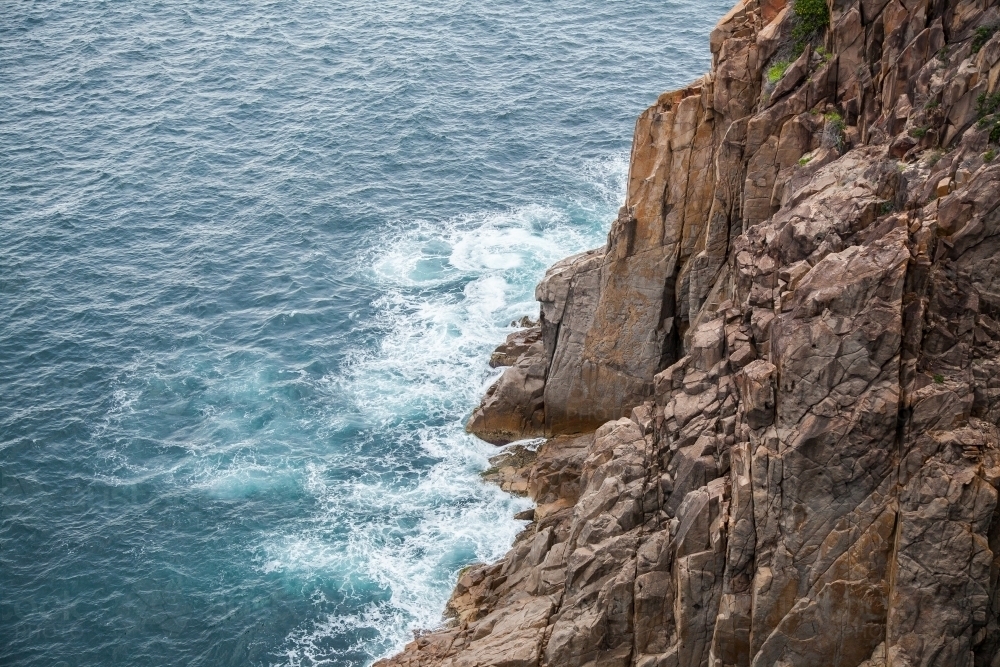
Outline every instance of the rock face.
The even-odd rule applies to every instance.
[[[712,34],[713,71],[684,90],[663,94],[637,123],[625,206],[612,226],[606,247],[558,262],[538,287],[541,322],[498,355],[512,364],[471,418],[469,429],[495,442],[546,434],[538,453],[504,469],[511,490],[526,491],[539,506],[504,560],[464,571],[449,605],[453,622],[414,641],[384,665],[722,667],[1000,667],[1000,158],[1000,0],[871,0],[830,2],[829,26],[803,38],[801,12],[779,0],[747,0],[724,17]]]

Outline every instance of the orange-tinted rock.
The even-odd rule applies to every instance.
[[[1000,667],[1000,160],[986,162],[990,132],[976,122],[989,95],[1000,95],[1000,32],[971,48],[978,28],[1000,22],[999,0],[941,3],[877,0],[831,4],[831,27],[803,52],[769,96],[764,83],[767,64],[789,51],[795,14],[782,4],[747,0],[736,5],[711,34],[712,72],[685,89],[664,94],[637,121],[626,204],[613,224],[606,247],[558,262],[539,286],[541,340],[525,349],[475,414],[469,428],[490,435],[589,433],[548,439],[532,462],[511,466],[500,482],[526,491],[538,504],[533,519],[500,563],[474,566],[460,578],[451,605],[456,624],[422,637],[386,665],[634,665],[638,667],[905,667],[925,666]]]

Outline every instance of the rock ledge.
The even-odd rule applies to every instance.
[[[606,246],[558,262],[539,285],[540,323],[513,335],[493,359],[510,366],[473,414],[468,430],[496,443],[540,436],[550,438],[535,452],[491,472],[506,489],[527,494],[537,503],[530,522],[501,561],[464,570],[449,604],[450,625],[423,635],[380,666],[629,667],[1000,667],[1000,158],[1000,0],[829,0],[829,26],[803,40],[796,9],[780,0],[747,0],[734,7],[711,33],[712,71],[683,90],[665,93],[637,120],[625,206],[612,225]]]

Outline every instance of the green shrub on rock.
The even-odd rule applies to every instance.
[[[790,62],[786,60],[780,60],[773,64],[767,71],[767,79],[769,83],[774,84],[781,80],[790,65]]]
[[[795,0],[793,8],[797,21],[792,33],[796,44],[796,50],[801,52],[805,45],[819,34],[829,25],[830,17],[829,11],[825,0]]]
[[[1000,23],[987,26],[981,26],[976,29],[972,45],[972,53],[975,54],[985,45],[1000,28]]]

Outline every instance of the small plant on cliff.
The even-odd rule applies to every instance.
[[[844,141],[843,133],[846,126],[845,122],[841,114],[835,111],[832,111],[824,115],[826,121],[823,138],[826,145],[833,146],[839,151],[843,149]]]
[[[928,131],[928,127],[919,127],[917,128],[913,128],[910,132],[910,136],[917,138],[921,138],[925,137]]]
[[[836,132],[842,132],[845,127],[845,122],[840,113],[833,111],[825,114],[825,118],[829,126],[831,126]]]
[[[992,161],[996,155],[995,150],[991,149],[986,151],[983,156],[984,162],[988,163]]]
[[[813,39],[829,25],[830,15],[825,0],[795,0],[793,8],[797,20],[792,32],[797,52],[801,52],[807,43]]]
[[[990,95],[983,93],[978,96],[976,110],[979,120],[977,125],[981,128],[989,128],[988,142],[1000,143],[1000,112],[1000,91]]]
[[[988,116],[993,114],[1000,110],[1000,90],[990,95],[984,92],[977,97],[977,103],[976,107],[977,117],[981,120]]]
[[[944,383],[944,379],[943,375],[939,374],[935,374],[933,377],[934,382],[938,384],[942,384]]]
[[[808,155],[803,157],[798,160],[798,164],[801,166],[805,166],[806,165],[811,161],[812,157],[811,155]]]
[[[972,54],[978,53],[981,49],[992,37],[1000,28],[1000,24],[993,24],[991,25],[978,27],[975,32],[975,36],[972,43]]]
[[[786,60],[779,60],[772,65],[767,71],[767,79],[770,84],[776,84],[784,75],[790,65],[790,62]]]

